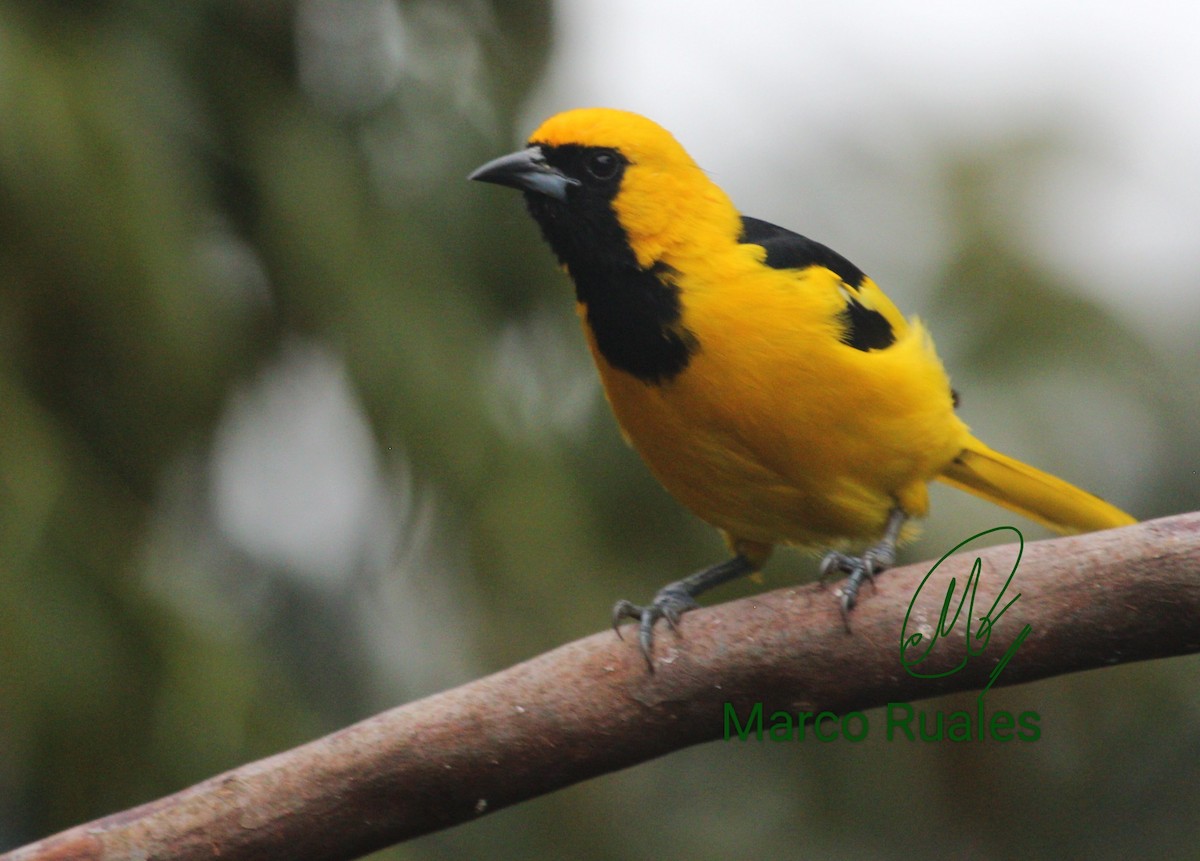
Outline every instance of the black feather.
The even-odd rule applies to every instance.
[[[563,202],[530,191],[525,194],[527,206],[545,238],[574,281],[577,300],[585,306],[586,318],[599,351],[609,364],[649,384],[663,384],[682,372],[699,346],[694,335],[681,324],[681,301],[669,267],[658,263],[647,269],[640,266],[611,204],[620,185],[621,171],[597,179],[587,168],[589,158],[602,153],[619,159],[619,166],[627,162],[617,150],[568,145],[541,147],[548,163],[579,182]]]
[[[895,334],[889,322],[877,311],[869,309],[851,298],[847,301],[846,308],[838,315],[847,328],[841,338],[842,342],[856,349],[863,351],[886,348],[895,342]]]
[[[766,249],[766,266],[779,269],[803,269],[814,265],[824,267],[834,272],[849,287],[857,289],[865,277],[863,271],[841,255],[824,245],[799,234],[757,218],[742,216],[743,230],[739,242],[759,245]]]
[[[846,306],[839,316],[846,329],[840,340],[847,345],[862,351],[886,348],[895,342],[895,334],[890,324],[882,314],[859,303],[854,297],[865,279],[863,271],[841,255],[824,245],[794,232],[762,220],[742,215],[742,232],[740,242],[762,246],[766,251],[765,265],[779,269],[802,269],[818,266],[828,269],[838,276],[848,289]]]

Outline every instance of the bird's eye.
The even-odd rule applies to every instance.
[[[618,172],[622,163],[618,156],[614,153],[606,151],[599,151],[589,155],[585,162],[585,168],[593,178],[603,181],[612,179]]]

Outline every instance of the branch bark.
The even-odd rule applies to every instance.
[[[1026,624],[1032,632],[999,675],[997,685],[1013,684],[1076,671],[1200,651],[1200,512],[1117,530],[1027,544],[1017,566],[1017,545],[964,551],[944,562],[922,588],[930,562],[891,570],[865,591],[847,632],[830,589],[815,585],[789,588],[689,613],[677,633],[659,631],[655,674],[649,674],[635,643],[604,631],[458,688],[397,708],[292,750],[229,771],[166,798],[80,826],[1,856],[0,861],[223,858],[227,861],[302,856],[312,859],[348,859],[405,839],[460,823],[564,786],[723,736],[725,702],[743,717],[760,701],[765,716],[776,710],[843,713],[986,686],[995,667]],[[952,575],[958,578],[957,604],[975,558],[982,560],[973,614],[977,618],[1003,591],[1003,603],[1020,596],[995,623],[986,649],[953,674],[934,679],[917,678],[902,670],[899,651],[902,626],[925,633],[928,647]],[[923,671],[952,668],[966,657],[966,611],[953,632],[938,640]]]

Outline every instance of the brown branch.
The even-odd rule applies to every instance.
[[[1027,623],[1032,630],[996,683],[1010,684],[1119,663],[1200,651],[1200,517],[1197,512],[1122,529],[1029,544],[1003,600],[1022,595],[995,624],[987,650],[953,675],[934,680],[911,677],[899,665],[900,626],[930,564],[895,568],[866,590],[847,633],[830,590],[814,585],[781,590],[694,612],[685,618],[679,635],[659,633],[657,672],[650,676],[634,644],[604,631],[468,685],[397,708],[290,751],[238,768],[166,798],[78,827],[0,857],[4,861],[55,859],[183,859],[352,858],[389,844],[465,821],[567,785],[722,736],[726,701],[744,718],[758,701],[769,716],[774,710],[842,713],[985,686],[998,660]],[[958,577],[960,596],[974,558],[983,559],[974,615],[991,605],[1015,563],[1016,547],[1011,545],[962,553],[943,564],[924,589],[909,624],[931,633],[952,574]],[[965,620],[935,648],[937,666],[952,667],[964,656]]]

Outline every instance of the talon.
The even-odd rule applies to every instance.
[[[695,600],[682,589],[674,589],[669,586],[659,591],[651,605],[645,606],[636,605],[627,600],[618,601],[613,609],[613,618],[614,628],[619,638],[624,639],[619,627],[621,621],[627,618],[637,620],[639,631],[639,644],[650,671],[654,672],[653,657],[654,625],[660,619],[665,619],[673,631],[678,631],[679,623],[684,613],[699,606]]]
[[[895,507],[889,515],[882,540],[874,546],[868,549],[858,558],[836,551],[830,551],[823,557],[818,569],[822,580],[836,570],[846,573],[847,577],[841,593],[840,609],[845,627],[849,631],[849,613],[854,607],[863,582],[868,581],[875,586],[875,574],[883,571],[894,564],[896,556],[895,547],[906,517],[901,509]]]
[[[874,581],[864,566],[851,572],[842,590],[842,599],[843,613],[848,614],[854,607],[863,581],[869,579],[873,585]]]
[[[839,609],[841,614],[844,627],[847,633],[851,633],[850,619],[850,610],[854,607],[855,596],[850,594],[848,590],[843,590],[841,600],[839,603]]]
[[[672,630],[677,632],[682,615],[699,606],[695,599],[696,595],[727,581],[757,570],[751,560],[739,553],[726,561],[697,572],[682,580],[671,583],[659,590],[651,604],[647,606],[636,605],[626,600],[618,601],[613,608],[612,615],[614,628],[621,639],[620,624],[626,617],[638,620],[640,648],[650,671],[654,673],[653,654],[654,626],[659,618],[665,619]]]
[[[892,566],[895,562],[895,553],[892,548],[877,546],[866,551],[861,559],[868,570],[868,576],[872,578],[875,572],[880,572]]]
[[[620,639],[624,639],[620,629],[621,623],[627,618],[640,619],[642,612],[642,608],[627,600],[622,599],[615,603],[612,612],[612,627]]]
[[[829,553],[822,562],[822,570],[836,568],[847,575],[846,580],[841,589],[840,611],[847,631],[850,631],[849,614],[856,604],[858,595],[864,582],[869,582],[875,587],[875,574],[888,566],[874,553],[869,551],[861,557],[852,557],[839,553]]]
[[[613,609],[613,628],[620,640],[625,640],[619,626],[624,619],[634,619],[638,624],[638,638],[641,652],[646,661],[650,673],[654,672],[652,657],[653,635],[653,627],[658,618],[664,616],[664,611],[658,604],[658,597],[651,606],[641,606],[624,599],[617,602]]]
[[[818,579],[823,582],[831,578],[834,571],[840,569],[844,555],[836,551],[830,551],[823,556],[819,564],[818,571]]]
[[[649,672],[654,674],[654,669],[652,649],[653,645],[653,630],[656,606],[643,609],[640,627],[639,644]]]

